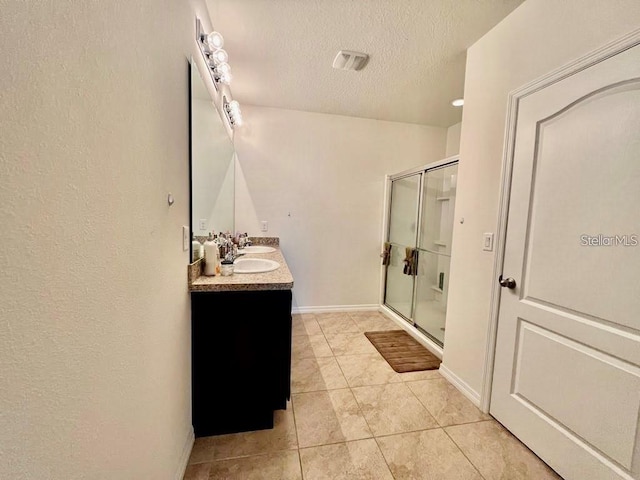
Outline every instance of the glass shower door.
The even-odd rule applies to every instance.
[[[413,318],[415,325],[439,344],[443,345],[444,339],[447,297],[448,293],[449,271],[457,177],[457,163],[427,171],[424,176],[422,198],[422,218],[418,241],[419,259],[415,290],[415,304]]]
[[[405,265],[406,248],[415,248],[417,240],[418,213],[422,172],[392,181],[391,189],[391,205],[390,209],[388,241],[391,245],[391,253],[386,272],[385,304],[409,320],[412,315],[412,311],[414,284],[414,276],[405,273],[404,269]]]

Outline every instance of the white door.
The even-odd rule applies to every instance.
[[[515,280],[515,288],[503,287],[500,302],[490,413],[567,480],[640,479],[640,244],[640,46],[636,45],[518,99],[513,149],[513,166],[502,274]]]

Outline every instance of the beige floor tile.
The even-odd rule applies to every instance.
[[[333,356],[333,353],[326,340],[324,335],[311,335],[309,336],[298,336],[292,337],[292,358],[295,359]]]
[[[375,441],[369,439],[331,445],[301,449],[300,454],[304,480],[394,480]]]
[[[316,320],[314,315],[310,314],[297,314],[293,315],[292,326],[292,336],[297,336],[322,335],[323,333],[319,325]]]
[[[274,428],[265,430],[197,438],[194,445],[189,462],[191,464],[209,462],[216,460],[249,455],[272,452],[297,448],[297,443],[295,425],[292,408],[290,404],[287,410],[277,410],[274,414]]]
[[[377,441],[393,475],[396,480],[483,480],[480,475],[459,449],[451,440],[442,429],[434,429],[377,438]],[[508,476],[503,480],[511,480]]]
[[[491,420],[483,422],[447,427],[446,431],[465,454],[487,480],[507,479],[512,480],[561,480],[559,476],[525,446],[498,423]]]
[[[334,357],[318,357],[316,358],[301,358],[292,360],[292,373],[291,388],[293,393],[307,392],[325,390],[340,389],[349,387],[336,360]]]
[[[332,350],[334,355],[365,354],[375,354],[377,351],[365,335],[361,332],[357,333],[344,333],[326,334],[325,336]]]
[[[316,315],[317,321],[321,328],[324,334],[347,333],[356,333],[360,331],[349,315],[345,313],[325,313]]]
[[[209,480],[209,476],[211,465],[210,463],[203,463],[201,464],[196,464],[188,465],[182,480]]]
[[[375,316],[368,316],[352,317],[354,322],[361,332],[376,331],[384,331],[402,329],[395,322],[379,314]]]
[[[210,464],[210,473],[208,479],[241,480],[262,480],[266,479],[289,480],[301,480],[302,478],[298,450],[292,450],[264,455],[246,457],[217,461]]]
[[[380,355],[376,354],[355,355],[348,355],[336,357],[348,383],[352,387],[383,384],[388,383],[400,382],[402,381],[398,373],[396,373]]]
[[[406,382],[424,380],[437,379],[441,379],[443,378],[440,373],[436,368],[435,370],[428,370],[412,372],[407,372],[399,374],[402,380]]]
[[[444,378],[411,382],[405,382],[427,409],[435,418],[441,426],[446,426],[480,421],[490,419],[488,415],[484,414],[450,383]]]
[[[414,431],[438,427],[437,423],[415,396],[403,382],[382,385],[361,387],[351,389],[372,432],[375,436]]]
[[[371,433],[353,395],[349,389],[296,394],[292,396],[298,440],[300,447],[306,447],[346,441],[372,437]]]

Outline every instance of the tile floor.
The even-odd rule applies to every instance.
[[[560,478],[498,423],[480,411],[436,371],[415,372],[400,374],[394,372],[363,335],[364,331],[398,329],[396,324],[376,311],[293,315],[292,398],[287,410],[275,412],[275,429],[196,439],[184,480],[239,479],[296,480],[341,479],[345,480],[420,479],[438,480],[463,479],[543,480]]]

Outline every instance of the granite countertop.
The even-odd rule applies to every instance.
[[[279,268],[270,272],[251,274],[239,274],[235,273],[230,276],[205,276],[201,274],[203,267],[203,260],[198,260],[189,266],[189,292],[196,292],[246,291],[251,290],[290,290],[293,286],[293,278],[278,244],[271,244],[277,250],[271,253],[257,254],[245,254],[239,258],[258,258],[274,260],[280,264]]]

